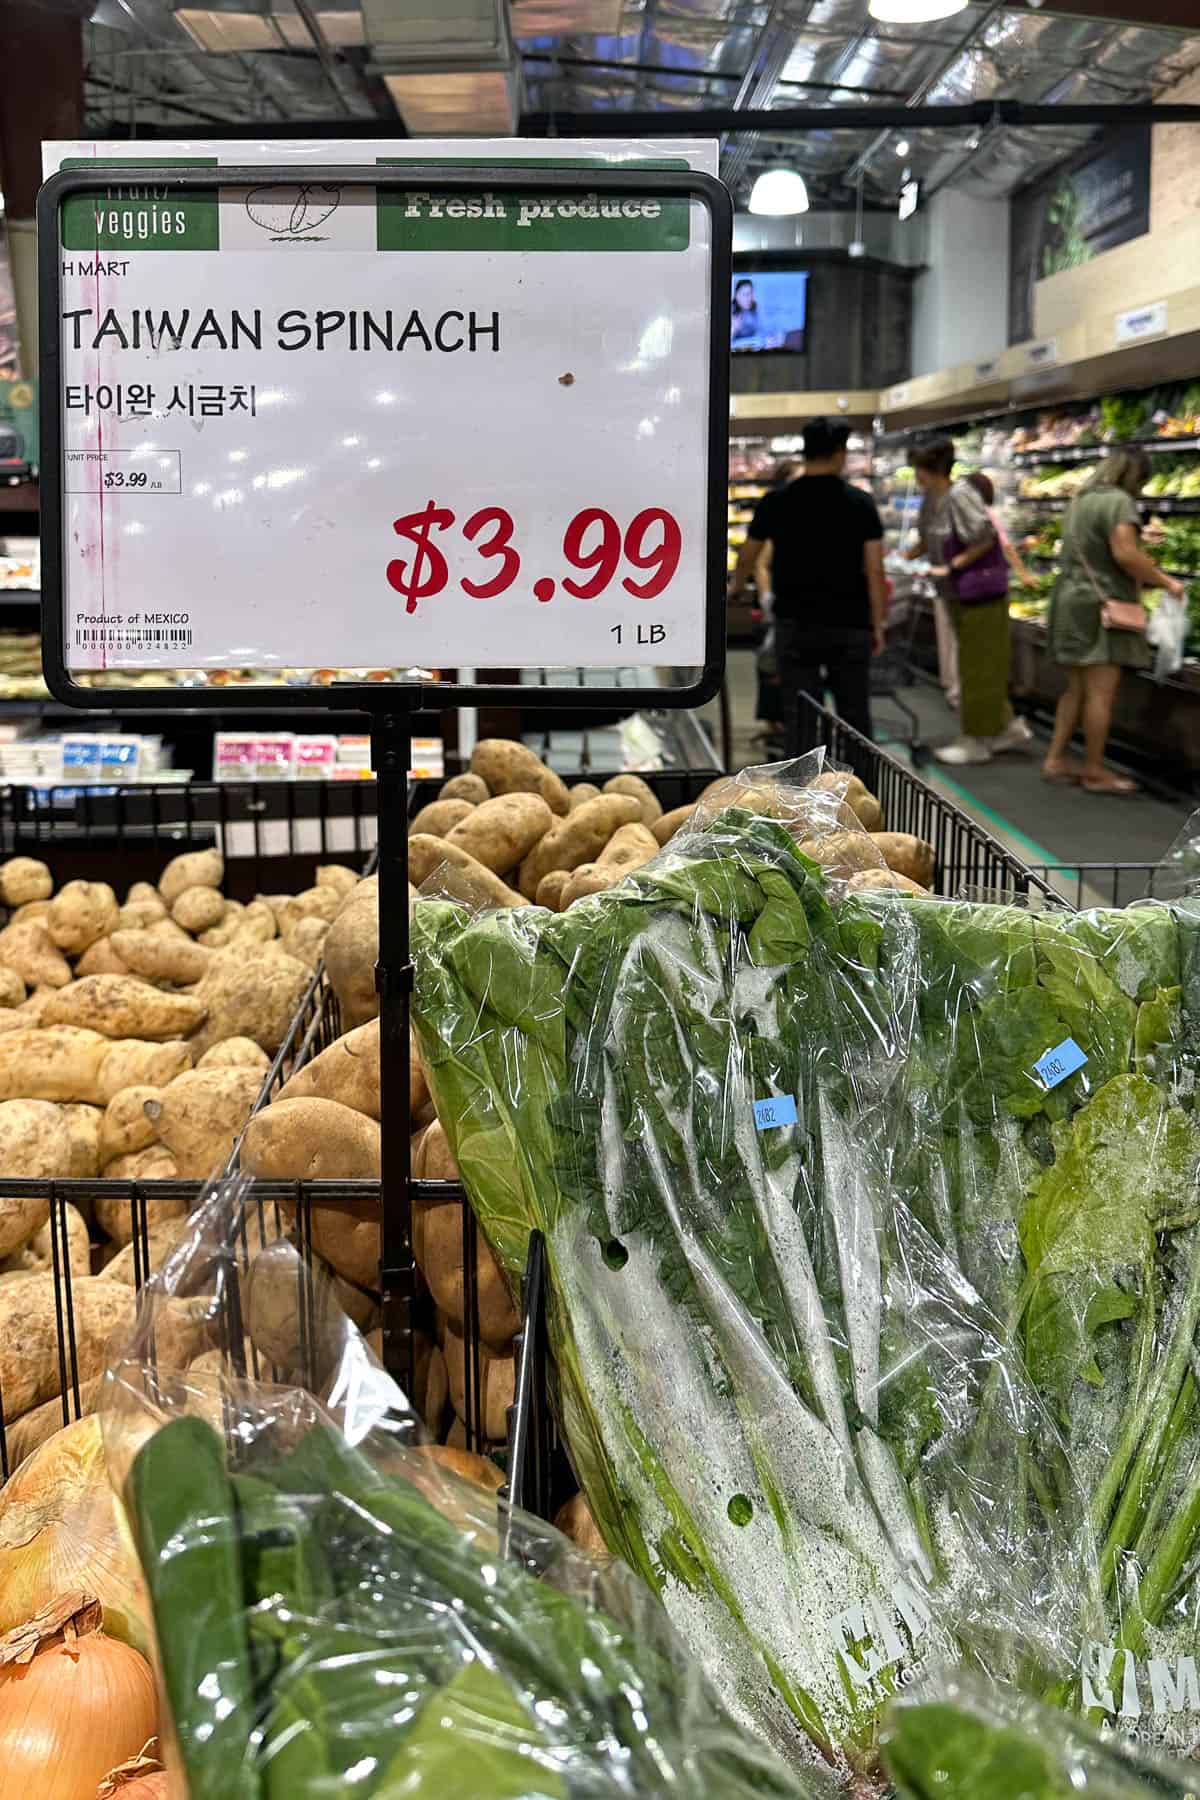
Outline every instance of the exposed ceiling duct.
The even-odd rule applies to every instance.
[[[371,52],[371,70],[382,78],[411,135],[506,135],[516,132],[522,101],[521,76],[509,24],[507,0],[362,0],[366,41]]]

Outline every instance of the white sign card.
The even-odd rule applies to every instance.
[[[131,159],[111,143],[46,145],[45,170],[112,167],[112,186],[65,196],[61,219],[60,413],[63,449],[64,660],[71,671],[252,668],[276,680],[285,670],[702,665],[707,578],[711,244],[709,211],[694,195],[655,195],[654,169],[715,170],[715,144],[557,142],[455,142],[161,143]],[[306,181],[305,167],[405,163],[441,164],[479,189],[459,195]],[[571,190],[535,196],[507,190],[501,164],[578,165]],[[214,167],[213,187],[153,190],[128,185],[138,164]],[[589,188],[589,165],[646,171],[646,186],[617,195]],[[259,186],[222,187],[220,165],[273,165]]]

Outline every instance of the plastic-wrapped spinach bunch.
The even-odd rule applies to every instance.
[[[248,1380],[215,1353],[237,1308],[236,1245],[245,1241],[245,1205],[235,1184],[207,1201],[184,1242],[145,1290],[135,1339],[116,1359],[106,1383],[104,1424],[111,1471],[123,1497],[151,1600],[171,1762],[192,1800],[342,1800],[613,1800],[677,1795],[680,1800],[820,1800],[824,1787],[786,1771],[771,1752],[736,1727],[674,1637],[656,1600],[621,1568],[590,1563],[557,1533],[445,1470],[433,1449],[420,1446],[406,1401],[349,1321],[342,1321],[340,1355],[331,1359],[332,1326],[323,1332],[323,1399],[303,1389]],[[207,1301],[213,1349],[186,1371],[168,1371],[155,1355],[156,1317],[178,1296]]]
[[[1090,1800],[1198,1800],[1200,1781],[1193,1769],[1138,1750],[1117,1736],[1062,1714],[1013,1689],[962,1669],[943,1671],[891,1705],[883,1729],[883,1757],[899,1800],[1068,1800],[1083,1794]]]
[[[801,844],[817,840],[816,819],[851,838],[838,793],[778,794],[744,782],[756,804],[720,810],[619,886],[556,915],[532,908],[473,919],[458,906],[424,902],[415,909],[416,1017],[431,1087],[477,1214],[512,1279],[518,1279],[534,1229],[546,1236],[562,1424],[575,1467],[606,1540],[661,1593],[670,1615],[734,1708],[796,1757],[870,1770],[879,1708],[922,1661],[951,1647],[938,1620],[936,1563],[918,1494],[882,1424],[880,1379],[895,1242],[887,1227],[893,1119],[917,1015],[916,932],[894,914],[886,981],[879,970],[886,917],[842,882],[834,886]],[[945,1304],[960,1304],[950,1271]]]

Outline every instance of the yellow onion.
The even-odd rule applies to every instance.
[[[0,1634],[25,1622],[62,1593],[81,1589],[96,1596],[103,1606],[105,1632],[142,1648],[149,1643],[147,1598],[121,1509],[107,1477],[99,1419],[90,1415],[61,1428],[23,1462],[0,1493]]]
[[[77,1591],[62,1597],[0,1640],[0,1800],[94,1800],[99,1786],[111,1769],[133,1756],[155,1734],[157,1713],[154,1677],[149,1664],[137,1651],[101,1632],[101,1608],[94,1596]]]
[[[97,1800],[111,1800],[112,1796],[119,1795],[121,1800],[169,1800],[170,1791],[168,1777],[157,1757],[158,1741],[151,1739],[142,1749],[139,1755],[126,1761],[110,1772],[97,1791]]]

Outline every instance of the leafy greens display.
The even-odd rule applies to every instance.
[[[841,1770],[875,1765],[879,1711],[923,1663],[960,1650],[1051,1700],[1119,1719],[1128,1702],[1187,1738],[1197,1710],[1190,1578],[1200,1539],[1200,1410],[1192,1364],[1200,1295],[1194,1065],[1200,1046],[1200,938],[1186,905],[1072,916],[876,893],[840,894],[798,847],[829,795],[750,789],[632,878],[560,915],[521,909],[472,920],[456,905],[424,901],[415,909],[416,1017],[432,1088],[482,1226],[515,1281],[535,1229],[546,1237],[561,1418],[574,1465],[607,1541],[649,1580],[733,1707],[796,1755],[808,1749]],[[1046,1058],[1070,1043],[1085,1060],[1061,1082]]]

